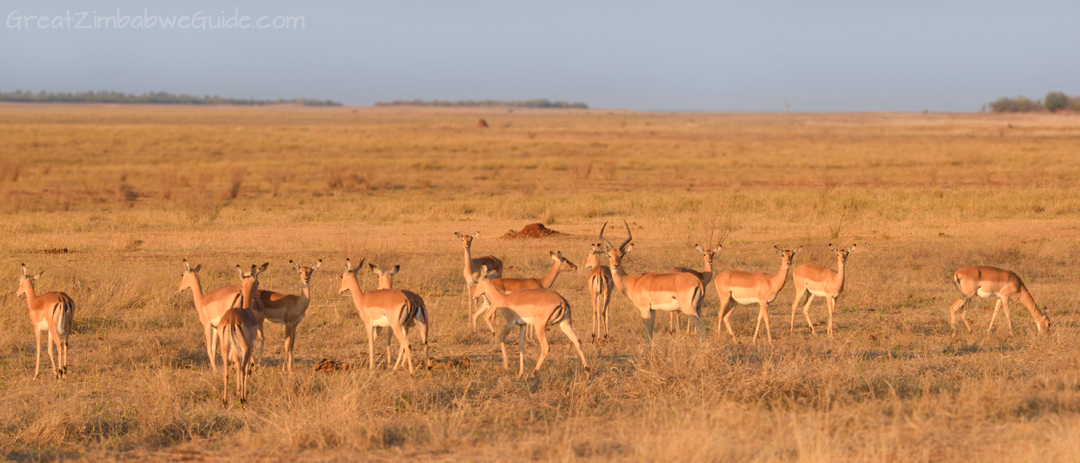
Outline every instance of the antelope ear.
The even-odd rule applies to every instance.
[[[238,264],[237,263],[236,267],[239,274],[242,279],[244,276],[243,268]],[[254,269],[254,266],[253,267]]]
[[[829,243],[828,246],[829,250],[835,252],[839,250],[831,243]]]
[[[559,256],[553,251],[549,251],[549,256],[554,260],[559,261]]]
[[[778,245],[774,245],[774,250],[779,253],[783,253],[783,251]]]
[[[183,263],[185,267],[185,270],[189,270],[190,268],[189,263],[184,258]]]
[[[461,239],[462,237],[462,236],[459,232],[455,232],[454,235],[456,238]]]
[[[270,263],[269,262],[265,262],[265,263],[258,267],[258,273],[262,273],[266,271]]]
[[[352,267],[351,265],[351,261],[348,257],[345,261],[346,270],[349,271],[351,271]]]
[[[289,264],[291,265],[294,270],[298,271],[300,268],[298,264],[291,260],[289,260]]]
[[[849,253],[855,250],[857,245],[856,244],[852,244],[849,248],[848,251]]]
[[[312,270],[314,270],[320,267],[322,262],[322,260],[320,259],[312,266]]]
[[[32,280],[36,281],[37,280],[43,275],[44,271],[43,269],[42,271],[32,277]]]
[[[190,271],[193,272],[197,273],[198,272],[201,270],[201,264],[198,265],[192,268],[190,268]]]
[[[558,251],[556,254],[557,257],[560,262],[564,259],[562,254],[561,251]]]
[[[360,262],[353,271],[358,271],[364,264],[366,260],[366,258],[362,258]]]
[[[629,253],[633,248],[634,247],[634,243],[630,242],[632,243],[627,244],[627,245],[623,251],[622,250],[623,254]]]
[[[488,273],[488,269],[486,264],[482,264],[481,266],[480,275],[482,276],[486,276]]]
[[[22,274],[23,276],[27,276],[27,270],[24,262],[22,265],[21,263],[21,268]]]
[[[400,265],[395,265],[393,269],[390,271],[390,275],[394,275],[398,273],[400,268]]]
[[[705,252],[703,248],[700,244],[695,244],[695,248],[698,252],[703,253]]]
[[[374,273],[379,274],[379,267],[373,263],[368,263],[369,267]]]
[[[801,251],[802,246],[799,246],[793,250],[792,253],[793,255]]]
[[[718,244],[713,250],[714,254],[717,253],[719,253],[722,249],[722,244]]]
[[[480,234],[480,232],[479,231],[475,232],[472,236],[474,238],[478,237]]]

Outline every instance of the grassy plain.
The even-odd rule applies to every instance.
[[[475,461],[1025,461],[1080,461],[1080,329],[1074,309],[1080,298],[1080,195],[1080,117],[1059,115],[777,114],[676,114],[570,110],[234,107],[197,108],[72,105],[0,105],[0,282],[0,324],[0,447],[9,460],[128,458],[195,461],[248,457],[257,459]],[[613,295],[613,342],[584,347],[594,373],[586,378],[561,333],[541,374],[524,381],[501,369],[495,344],[466,327],[460,246],[451,233],[481,231],[474,251],[502,257],[509,276],[539,275],[548,269],[547,250],[560,250],[580,266],[603,221],[630,221],[637,245],[624,263],[631,273],[701,265],[692,245],[725,241],[715,268],[775,272],[779,261],[771,246],[805,246],[794,262],[836,266],[826,244],[872,243],[849,258],[849,282],[837,312],[837,338],[812,337],[804,324],[787,333],[793,289],[786,286],[771,309],[774,347],[749,344],[757,308],[737,308],[733,317],[740,343],[716,332],[716,293],[710,284],[704,311],[711,338],[661,334],[646,348],[639,319],[624,295]],[[220,406],[220,376],[209,370],[190,293],[176,293],[184,259],[204,265],[204,288],[234,283],[234,265],[271,262],[261,287],[291,293],[299,287],[286,261],[325,261],[313,278],[313,302],[299,331],[294,375],[280,372],[282,327],[268,324],[267,365],[254,377],[248,406]],[[406,373],[364,369],[327,374],[312,370],[323,357],[357,363],[367,354],[361,324],[349,298],[335,294],[344,257],[403,267],[395,283],[423,295],[431,308],[435,358],[470,357],[471,367]],[[948,280],[952,271],[972,263],[1017,270],[1053,321],[1053,335],[1038,338],[1030,314],[1014,304],[1015,334],[985,332],[993,300],[977,300],[968,310],[977,332],[951,337],[946,309],[958,294]],[[20,262],[44,273],[37,290],[64,290],[78,302],[69,380],[32,379],[34,347],[25,301],[14,298]],[[561,276],[554,288],[570,299],[578,333],[586,333],[589,314],[584,271]],[[538,220],[566,234],[541,240],[503,240],[498,235]],[[818,299],[811,314],[823,329],[824,302]],[[527,366],[537,358],[536,344],[529,345]]]

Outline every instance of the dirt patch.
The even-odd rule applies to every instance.
[[[502,237],[507,239],[524,238],[541,238],[553,236],[562,234],[560,232],[550,229],[539,223],[534,223],[525,226],[521,231],[510,230]]]

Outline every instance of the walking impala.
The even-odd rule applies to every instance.
[[[500,345],[503,359],[504,369],[509,369],[505,339],[514,326],[520,326],[519,343],[519,378],[524,374],[524,345],[527,326],[535,328],[541,352],[532,374],[538,372],[549,352],[546,329],[548,325],[558,324],[560,328],[569,339],[581,358],[585,371],[589,373],[589,367],[580,346],[580,342],[572,327],[570,305],[562,296],[555,292],[544,289],[524,289],[507,294],[503,293],[496,288],[491,279],[496,273],[487,273],[486,266],[482,266],[477,288],[504,317],[506,322],[501,332],[496,338]]]
[[[787,274],[795,254],[800,251],[801,247],[791,250],[784,250],[777,246],[773,248],[781,255],[782,260],[779,271],[774,275],[759,273],[749,273],[737,271],[725,271],[716,276],[714,281],[720,300],[720,310],[718,322],[718,331],[722,322],[734,341],[738,342],[727,318],[736,304],[752,304],[757,303],[760,307],[753,339],[755,343],[761,326],[764,320],[769,344],[772,344],[771,332],[768,311],[768,306],[775,298],[786,282]]]
[[[397,362],[393,367],[395,371],[401,364],[403,357],[406,361],[411,375],[413,371],[413,364],[408,340],[402,327],[410,321],[414,313],[410,300],[402,291],[391,289],[376,290],[365,293],[361,290],[356,275],[363,265],[363,259],[357,267],[351,267],[351,262],[348,258],[345,262],[346,267],[337,291],[340,294],[349,291],[367,332],[369,348],[369,369],[374,369],[374,343],[377,327],[389,327],[402,348]],[[390,367],[391,360],[390,339],[387,339],[387,366]]]
[[[62,292],[48,292],[40,295],[36,294],[33,282],[40,278],[44,271],[32,276],[27,273],[26,265],[21,265],[22,274],[16,296],[26,296],[29,310],[30,321],[34,327],[36,355],[34,378],[38,378],[41,355],[41,332],[48,332],[47,349],[54,374],[58,380],[66,378],[68,359],[68,338],[70,334],[75,308],[73,298]],[[58,360],[53,358],[53,348],[54,343],[56,347]]]
[[[603,237],[606,222],[600,231],[600,238],[606,245],[606,251],[609,257],[612,273],[612,282],[617,289],[628,297],[640,313],[645,329],[646,339],[651,342],[656,311],[681,311],[698,329],[699,337],[705,340],[708,330],[700,318],[701,306],[704,295],[704,284],[693,275],[686,273],[648,273],[636,276],[630,276],[625,273],[621,265],[622,258],[633,249],[631,230],[624,220],[628,235],[627,239],[617,247]]]
[[[597,342],[600,338],[600,331],[602,326],[604,339],[609,338],[609,324],[608,309],[612,289],[614,285],[610,268],[601,264],[598,256],[605,255],[602,244],[592,244],[590,253],[585,263],[585,268],[590,270],[587,280],[587,284],[590,294],[590,300],[592,307],[592,319],[589,329],[593,342]]]
[[[297,295],[285,294],[269,291],[259,291],[258,298],[262,304],[265,319],[274,323],[285,325],[285,369],[292,374],[293,351],[296,337],[296,329],[305,317],[308,308],[310,304],[310,281],[312,273],[321,266],[321,259],[309,267],[302,267],[290,260],[293,270],[299,272],[301,288],[301,294]],[[262,344],[260,344],[259,360],[261,363],[262,351]],[[261,325],[259,337],[263,337]]]
[[[252,360],[253,345],[263,322],[262,306],[258,298],[258,275],[265,271],[269,264],[268,262],[257,268],[253,263],[249,272],[245,273],[242,266],[236,265],[241,278],[241,307],[228,309],[221,317],[216,329],[217,336],[221,344],[220,353],[223,360],[223,405],[227,405],[228,370],[230,361],[236,365],[237,380],[236,393],[239,403],[245,403],[247,398],[248,382]]]
[[[846,250],[838,249],[830,243],[828,248],[837,256],[838,270],[834,271],[814,264],[804,264],[797,267],[792,271],[792,277],[795,288],[795,298],[792,305],[791,320],[791,327],[789,331],[793,333],[796,310],[805,296],[806,302],[802,312],[811,330],[812,334],[817,335],[809,315],[809,308],[815,296],[825,297],[829,315],[827,332],[829,338],[833,338],[833,316],[835,311],[837,299],[844,290],[846,261],[850,253],[857,247],[854,243]]]
[[[412,310],[412,314],[407,322],[402,325],[403,331],[406,338],[408,337],[408,330],[414,326],[419,326],[420,334],[424,346],[425,364],[429,369],[433,363],[430,359],[429,352],[428,340],[430,325],[430,320],[428,310],[422,297],[415,293],[405,290],[400,290],[409,300]],[[398,273],[400,266],[396,265],[390,270],[383,270],[373,263],[369,263],[369,267],[378,277],[377,290],[386,290],[393,289],[393,276]],[[399,351],[399,360],[403,352]]]
[[[473,239],[479,236],[479,230],[476,233],[470,236],[455,232],[454,236],[461,240],[464,250],[464,259],[463,274],[466,286],[465,293],[469,299],[467,310],[470,317],[475,310],[475,300],[472,295],[473,291],[472,287],[476,284],[480,276],[480,270],[482,266],[485,266],[496,274],[496,278],[502,275],[503,264],[501,260],[491,255],[474,258],[471,257],[471,246]],[[475,320],[474,318],[473,330],[475,333]]]
[[[216,370],[215,359],[215,351],[218,340],[215,329],[220,319],[228,309],[240,306],[242,294],[240,285],[227,285],[206,294],[203,293],[198,273],[201,269],[201,264],[191,268],[185,258],[184,262],[185,270],[182,274],[182,279],[178,287],[178,292],[190,289],[192,293],[194,305],[199,315],[200,321],[203,325],[207,352],[212,370]]]
[[[987,297],[999,297],[988,328],[987,335],[991,332],[999,310],[1004,307],[1006,322],[1010,332],[1013,333],[1009,303],[1011,299],[1017,300],[1027,308],[1033,317],[1040,334],[1049,334],[1050,322],[1047,316],[1036,304],[1031,294],[1021,280],[1014,272],[986,266],[967,266],[956,271],[953,277],[954,284],[963,295],[950,307],[950,318],[954,336],[956,332],[956,320],[958,314],[970,333],[971,327],[964,314],[963,309],[974,296]]]
[[[722,248],[722,244],[718,244],[713,250],[707,250],[697,243],[694,248],[703,256],[703,270],[700,272],[692,269],[681,267],[675,267],[671,268],[670,273],[678,273],[676,272],[688,273],[698,278],[706,288],[712,279],[712,263],[715,254],[720,252]],[[670,312],[669,332],[673,333],[679,328],[678,315],[676,312]],[[687,328],[689,333],[689,322]]]
[[[560,252],[549,251],[549,256],[554,262],[552,269],[543,277],[539,278],[491,278],[492,282],[498,290],[504,293],[509,293],[524,289],[550,289],[559,274],[564,271],[576,272],[578,268],[575,264],[564,258]],[[496,332],[491,322],[495,311],[487,312],[490,307],[489,301],[485,300],[472,316],[472,324],[475,332],[475,323],[478,316],[487,313],[484,319],[491,331]],[[474,290],[473,299],[479,298],[478,291]]]

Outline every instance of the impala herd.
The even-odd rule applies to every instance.
[[[696,244],[695,248],[704,258],[702,271],[678,267],[663,273],[627,274],[622,261],[634,247],[631,229],[625,222],[627,237],[617,247],[604,237],[606,222],[600,231],[600,243],[592,244],[585,262],[592,314],[588,335],[594,343],[608,339],[608,309],[613,289],[624,294],[637,310],[643,324],[646,342],[651,341],[657,310],[671,314],[671,331],[678,329],[678,315],[685,317],[701,339],[707,339],[708,330],[701,317],[706,288],[711,280],[719,297],[718,331],[723,326],[737,343],[729,318],[736,304],[758,304],[759,310],[753,337],[755,343],[764,322],[766,340],[772,344],[768,307],[784,287],[794,258],[802,247],[790,250],[774,247],[782,262],[776,274],[725,271],[713,276],[713,257],[723,249],[719,244],[710,250]],[[199,277],[200,265],[191,267],[185,259],[178,291],[191,290],[193,302],[202,324],[210,367],[216,371],[215,349],[223,359],[223,402],[227,402],[229,364],[235,366],[237,400],[246,401],[251,370],[261,362],[264,321],[285,325],[284,369],[291,373],[296,331],[311,303],[310,284],[312,273],[321,267],[321,260],[309,267],[289,262],[300,277],[301,294],[296,295],[260,290],[259,277],[270,263],[245,269],[237,265],[240,282],[204,294]],[[464,248],[463,274],[472,330],[481,315],[501,348],[504,369],[510,370],[505,340],[513,327],[519,327],[518,377],[525,375],[524,347],[527,334],[534,331],[541,351],[532,372],[538,372],[549,352],[547,326],[558,325],[576,350],[587,375],[590,369],[572,324],[570,305],[562,295],[550,289],[561,272],[575,272],[578,267],[558,252],[551,252],[552,269],[542,278],[502,278],[503,262],[494,256],[473,257],[470,249],[479,232],[470,236],[454,233]],[[428,349],[430,318],[424,299],[414,292],[393,288],[392,278],[400,268],[384,269],[369,263],[369,267],[378,277],[378,288],[364,293],[357,276],[365,261],[355,266],[346,258],[337,293],[348,291],[368,334],[368,369],[375,367],[374,342],[380,331],[387,328],[386,367],[395,371],[404,363],[413,374],[414,366],[408,333],[417,327],[424,350],[425,367],[431,367]],[[970,333],[971,327],[962,310],[974,296],[999,298],[988,328],[989,333],[1002,307],[1010,334],[1012,330],[1009,300],[1017,300],[1031,312],[1040,334],[1049,334],[1050,322],[1016,273],[991,267],[969,266],[956,271],[952,280],[962,295],[950,308],[950,321],[955,336],[958,316]],[[55,376],[63,380],[67,375],[68,341],[75,309],[73,298],[61,292],[35,293],[34,283],[42,274],[31,275],[23,264],[17,296],[25,295],[36,338],[35,379],[39,373],[42,332],[48,332],[47,348]],[[825,298],[828,311],[827,335],[833,338],[833,318],[837,302],[845,287],[845,264],[857,245],[842,249],[828,245],[837,258],[837,271],[807,263],[791,270],[795,293],[789,330],[794,332],[797,307],[804,302],[803,314],[812,334],[817,334],[808,311],[815,296]],[[391,336],[399,342],[397,361],[392,362]],[[497,313],[505,320],[500,331],[491,323]],[[259,355],[254,354],[255,340],[260,340]],[[53,344],[58,352],[58,360],[53,358]]]

